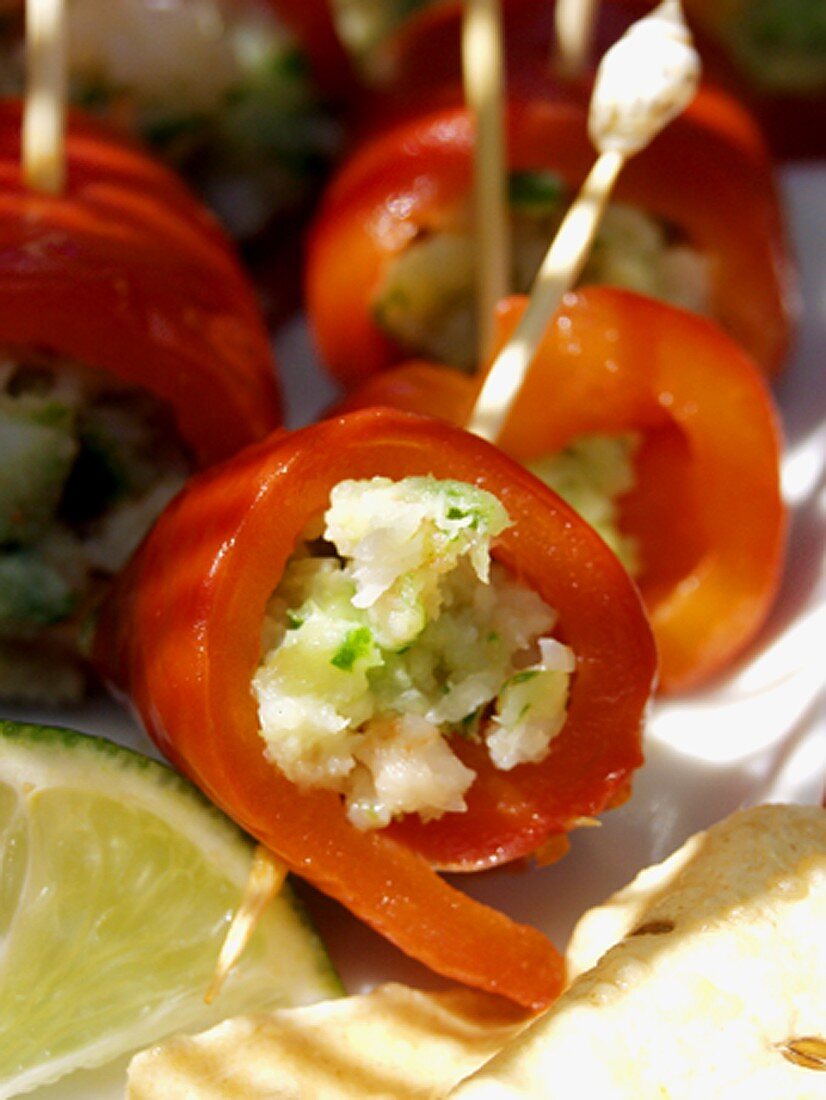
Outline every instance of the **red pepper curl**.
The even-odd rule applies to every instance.
[[[446,424],[389,410],[369,410],[266,440],[196,478],[165,512],[122,578],[103,613],[96,641],[96,659],[105,676],[129,697],[158,747],[232,817],[319,889],[331,895],[406,952],[443,975],[495,992],[533,1009],[549,1003],[561,988],[562,962],[543,935],[471,900],[442,880],[433,867],[475,870],[530,854],[577,823],[622,800],[641,758],[641,726],[655,668],[653,641],[637,593],[617,561],[594,532],[535,478],[490,445]],[[385,829],[363,832],[353,826],[337,793],[297,787],[266,759],[250,682],[261,657],[261,631],[266,605],[306,524],[328,506],[331,489],[343,479],[427,475],[468,481],[496,494],[514,522],[495,543],[493,555],[559,612],[559,635],[577,654],[565,725],[544,761],[500,773],[474,745],[454,746],[477,772],[464,812],[424,824],[411,815]]]
[[[797,304],[794,272],[787,245],[784,223],[768,157],[756,130],[732,100],[706,88],[691,106],[622,170],[614,200],[636,206],[677,229],[688,245],[707,258],[711,288],[711,315],[754,357],[768,376],[779,371],[787,356]],[[470,202],[474,129],[470,115],[463,107],[443,107],[377,132],[359,147],[331,184],[309,235],[306,293],[309,318],[324,365],[347,389],[409,356],[375,321],[374,309],[386,268],[418,237],[449,225],[456,211]],[[586,133],[587,99],[582,90],[570,87],[551,96],[535,95],[511,101],[505,120],[510,171],[550,170],[558,173],[571,188],[578,188],[596,158]]]

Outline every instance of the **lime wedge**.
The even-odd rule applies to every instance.
[[[246,880],[253,852],[252,842],[175,772],[149,759],[104,740],[66,730],[0,721],[0,1098],[11,1097],[46,1083],[76,1068],[99,1065],[175,1031],[200,1029],[232,1014],[279,1005],[304,1004],[340,994],[341,984],[317,935],[287,886],[269,907],[243,957],[214,1004],[208,1007],[203,1000],[223,937]]]

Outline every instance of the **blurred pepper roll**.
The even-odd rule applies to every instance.
[[[705,81],[736,96],[757,118],[775,156],[786,158],[826,156],[826,7],[821,0],[684,0],[683,7],[697,48],[701,56]],[[460,32],[462,5],[460,0],[412,3],[405,19],[392,5],[375,5],[384,15],[356,21],[356,27],[369,47],[363,67],[391,99],[393,112],[404,110],[404,106],[449,85],[458,87],[461,79]],[[508,81],[511,89],[532,85],[556,67],[554,0],[503,0],[502,10]],[[656,0],[599,0],[581,77],[587,81],[605,50],[636,20],[656,7]],[[373,8],[368,0],[329,0],[344,6]],[[366,95],[360,108],[369,115],[376,109]],[[378,110],[387,113],[386,102]]]
[[[826,5],[820,0],[685,0],[685,10],[693,26],[703,32],[716,49],[707,51],[709,74],[740,94],[760,119],[775,154],[784,158],[826,157]]]
[[[235,238],[245,243],[259,237],[285,216],[305,207],[320,185],[340,142],[340,129],[317,87],[302,43],[280,18],[273,0],[174,0],[160,4],[147,0],[72,0],[67,4],[70,92],[73,102],[139,139],[183,175],[218,215]],[[3,87],[14,94],[20,92],[23,66],[22,15],[7,15]]]
[[[83,631],[103,588],[192,469],[221,459],[280,424],[280,400],[269,342],[253,293],[221,228],[170,172],[88,119],[72,114],[67,130],[67,188],[57,198],[34,193],[20,179],[20,105],[8,102],[0,106],[0,588],[0,696],[61,702],[78,698],[84,690]]]

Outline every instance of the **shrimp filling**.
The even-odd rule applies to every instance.
[[[633,432],[619,435],[587,434],[577,437],[556,454],[540,457],[526,464],[531,472],[561,496],[597,532],[616,555],[631,576],[639,576],[642,564],[637,539],[621,531],[619,499],[633,488],[636,482],[633,463],[634,454],[640,441]]]
[[[459,738],[483,743],[495,767],[505,770],[544,759],[565,721],[569,685],[575,662],[574,653],[551,636],[557,617],[538,595],[490,557],[491,544],[511,523],[500,501],[485,491],[460,482],[413,476],[396,482],[384,478],[341,482],[333,489],[328,510],[297,547],[269,604],[263,630],[261,662],[252,682],[266,755],[290,780],[301,786],[334,790],[343,796],[350,821],[360,829],[380,828],[403,814],[417,813],[424,821],[466,809],[464,796],[476,776],[453,750]]]
[[[452,217],[431,232],[423,232],[388,264],[373,304],[375,320],[391,337],[408,350],[469,372],[475,368],[475,254],[468,210],[455,211]],[[649,214],[628,205],[612,204],[607,210],[580,282],[611,285],[630,289],[705,315],[710,312],[710,275],[708,261],[673,230]],[[527,292],[572,196],[554,172],[513,172],[510,182],[510,203],[513,250],[512,288],[516,292]]]

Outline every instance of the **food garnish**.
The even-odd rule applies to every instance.
[[[240,1011],[282,1004],[300,1004],[337,995],[341,987],[321,942],[287,886],[264,913],[248,949],[211,1009],[203,1002],[217,953],[249,868],[253,843],[191,786],[166,767],[110,742],[62,729],[0,722],[0,828],[3,837],[1,910],[5,944],[0,972],[0,1096],[7,1098],[53,1080],[77,1068],[99,1065],[181,1028],[198,1028]]]

